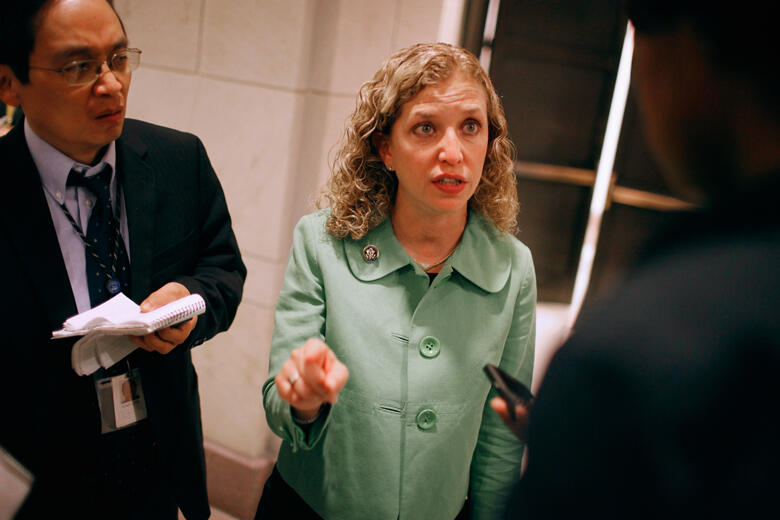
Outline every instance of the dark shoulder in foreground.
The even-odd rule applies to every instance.
[[[780,209],[773,199],[780,188],[780,174],[772,180],[681,223],[670,238],[654,248],[629,276],[627,281],[609,297],[585,312],[575,328],[574,342],[601,345],[608,350],[639,351],[644,356],[680,356],[699,345],[705,349],[726,343],[740,344],[757,333],[767,337],[780,331]]]
[[[780,262],[780,229],[770,221],[755,223],[731,217],[731,225],[714,221],[690,228],[646,260],[613,295],[584,313],[569,341],[556,353],[542,382],[530,420],[528,469],[510,504],[510,511],[525,513],[525,518],[593,517],[608,518],[718,518],[751,516],[758,505],[765,504],[778,485],[780,410],[776,398],[780,390]],[[747,210],[734,205],[731,215]]]

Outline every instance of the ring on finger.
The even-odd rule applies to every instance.
[[[294,384],[300,377],[299,373],[295,372],[293,375],[288,378],[288,381],[291,386],[295,385]]]

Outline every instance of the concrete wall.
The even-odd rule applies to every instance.
[[[259,392],[267,376],[268,352],[273,323],[272,315],[291,240],[291,231],[298,218],[312,209],[311,202],[328,173],[328,153],[338,140],[360,84],[371,77],[380,64],[393,50],[421,41],[436,41],[445,0],[115,0],[115,6],[123,19],[132,45],[143,50],[142,65],[133,75],[128,106],[129,116],[194,133],[202,139],[225,190],[239,242],[249,272],[243,301],[232,329],[193,351],[199,375],[205,437],[249,457],[274,456],[279,440],[267,429]]]

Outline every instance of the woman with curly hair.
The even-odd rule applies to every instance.
[[[493,394],[482,367],[492,362],[530,386],[534,355],[536,286],[530,251],[513,236],[518,205],[504,111],[491,82],[472,53],[447,44],[418,44],[393,54],[361,89],[320,206],[328,207],[301,219],[295,230],[288,266],[276,310],[269,377],[262,389],[268,424],[283,440],[274,472],[266,483],[257,518],[399,518],[491,518],[500,510],[509,487],[519,473],[523,447],[488,404]]]

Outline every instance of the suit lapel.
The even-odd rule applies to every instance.
[[[23,126],[20,122],[4,139],[0,148],[0,154],[7,168],[3,180],[9,188],[8,195],[0,206],[0,216],[11,240],[12,247],[20,259],[20,263],[32,285],[32,289],[45,312],[52,330],[60,328],[64,320],[77,313],[77,309],[49,209],[38,173],[24,138]]]
[[[131,279],[131,299],[139,303],[149,295],[152,289],[150,285],[151,260],[153,255],[153,241],[154,219],[156,203],[155,196],[155,179],[151,168],[146,161],[147,147],[128,127],[126,122],[125,132],[117,141],[117,173],[121,189],[124,196],[128,222],[130,249]]]

